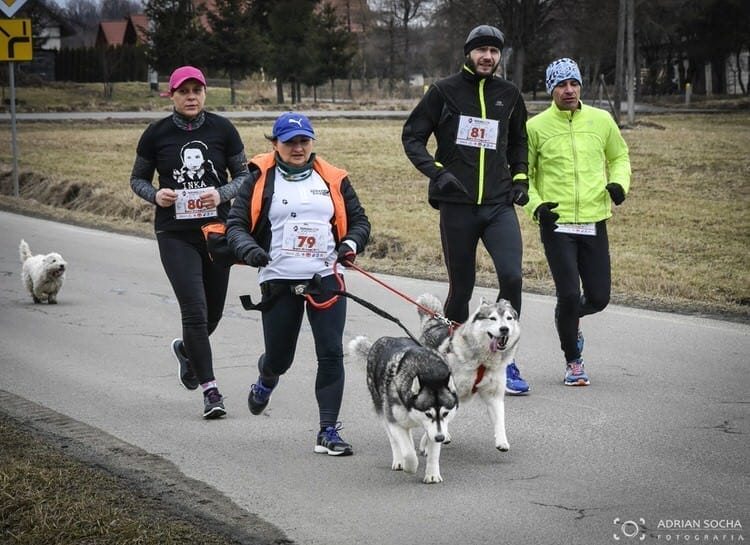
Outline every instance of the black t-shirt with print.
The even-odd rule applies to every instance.
[[[174,122],[171,116],[153,123],[143,132],[137,147],[137,155],[155,163],[158,177],[158,188],[170,188],[176,191],[221,186],[228,182],[228,158],[242,152],[243,146],[239,133],[229,120],[207,111],[204,123],[195,130],[180,129]],[[175,206],[165,208],[157,206],[155,214],[155,231],[181,231],[199,228],[202,224],[216,220],[215,216],[190,219],[175,219]],[[225,219],[231,206],[229,201],[220,204],[217,211],[220,219]]]

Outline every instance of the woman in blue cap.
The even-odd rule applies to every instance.
[[[315,392],[319,410],[319,426],[314,452],[343,457],[353,453],[353,447],[341,438],[338,418],[344,391],[343,334],[346,316],[346,298],[340,297],[322,309],[310,302],[294,288],[305,285],[314,277],[320,277],[322,290],[340,290],[334,265],[352,263],[363,250],[369,238],[370,224],[346,172],[317,157],[313,151],[315,134],[308,117],[291,111],[276,118],[270,138],[274,150],[257,156],[250,161],[251,180],[242,187],[233,204],[227,222],[227,238],[236,256],[251,266],[258,267],[262,300],[258,307],[262,314],[265,350],[258,360],[259,377],[249,390],[248,405],[252,414],[262,414],[280,378],[292,365],[303,317],[306,312],[314,339],[317,362]]]

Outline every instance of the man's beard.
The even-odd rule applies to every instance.
[[[470,69],[473,73],[479,75],[483,77],[489,77],[493,76],[496,72],[499,66],[500,60],[495,64],[492,70],[488,74],[480,73],[477,68],[477,66],[471,58],[471,57],[467,56],[466,63],[465,63]]]

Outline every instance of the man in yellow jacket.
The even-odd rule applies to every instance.
[[[612,216],[611,204],[620,205],[628,193],[631,173],[628,148],[616,124],[608,112],[581,103],[582,79],[578,65],[568,57],[551,62],[546,71],[546,87],[553,100],[549,108],[527,121],[529,184],[529,202],[524,208],[539,225],[541,239],[556,289],[555,322],[566,364],[564,384],[570,386],[584,386],[590,384],[582,359],[583,337],[580,327],[580,318],[603,310],[609,302],[611,285],[611,270],[606,222]]]

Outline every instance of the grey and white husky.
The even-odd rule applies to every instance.
[[[427,455],[423,483],[438,483],[443,481],[439,465],[441,445],[449,436],[448,425],[455,415],[458,404],[456,389],[448,365],[436,351],[421,346],[410,338],[383,337],[372,343],[365,337],[359,336],[348,343],[349,353],[367,362],[367,383],[376,411],[383,419],[392,451],[392,470],[402,470],[409,473],[416,473],[419,464],[411,429],[420,428],[424,431],[420,447]]]
[[[483,299],[466,321],[451,332],[446,322],[434,315],[442,312],[442,303],[433,294],[422,294],[417,300],[421,322],[421,333],[420,340],[425,346],[436,349],[450,367],[454,380],[460,403],[464,403],[478,395],[486,405],[494,433],[495,447],[501,451],[508,451],[510,447],[506,434],[505,423],[504,400],[506,377],[506,368],[514,359],[521,331],[517,312],[507,300],[502,299],[495,303],[488,302]]]

